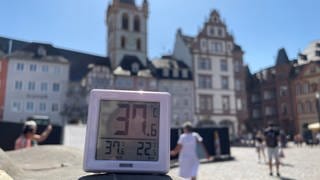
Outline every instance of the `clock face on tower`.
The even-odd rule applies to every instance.
[[[170,129],[169,125],[171,100],[169,93],[154,92],[132,91],[102,90],[93,90],[90,95],[89,110],[88,116],[84,160],[84,170],[90,172],[117,172],[166,173],[169,169],[169,139]]]

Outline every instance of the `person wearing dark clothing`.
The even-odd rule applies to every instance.
[[[276,163],[276,168],[277,176],[280,176],[279,169],[279,163],[280,165],[279,156],[279,135],[280,135],[279,131],[275,126],[273,123],[269,123],[268,127],[266,128],[264,132],[267,149],[269,164],[270,176],[274,175],[273,174],[272,162],[273,158],[275,159]]]
[[[266,161],[265,154],[265,150],[263,140],[264,142],[264,137],[261,131],[258,131],[255,137],[255,140],[256,150],[258,154],[258,161],[260,164],[261,160],[261,154],[263,157],[265,163]]]

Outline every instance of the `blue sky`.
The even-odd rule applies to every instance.
[[[186,35],[196,35],[198,31],[202,26],[212,9],[217,9],[227,24],[230,32],[234,33],[236,43],[240,44],[245,52],[245,61],[250,67],[253,72],[274,64],[277,51],[281,47],[285,47],[290,58],[296,58],[297,53],[305,48],[310,42],[320,39],[320,25],[317,12],[320,6],[320,1],[314,0],[269,0],[265,1],[261,0],[149,0],[150,4],[150,8],[148,50],[148,54],[150,58],[158,57],[172,51],[176,30],[180,27]],[[50,1],[38,0],[0,0],[0,36],[30,41],[53,43],[55,46],[102,55],[106,55],[106,37],[105,12],[108,4],[112,0],[54,0]],[[136,0],[139,5],[142,0]]]

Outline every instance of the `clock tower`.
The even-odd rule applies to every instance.
[[[135,0],[113,0],[112,4],[109,5],[107,11],[106,15],[107,35],[107,53],[110,59],[112,64],[112,68],[115,69],[121,62],[124,56],[134,56],[138,58],[145,67],[147,64],[147,22],[149,11],[148,12],[149,6],[147,0],[144,0],[141,6],[136,5]]]

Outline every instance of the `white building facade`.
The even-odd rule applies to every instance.
[[[35,115],[43,115],[48,116],[53,124],[58,125],[63,125],[64,123],[61,113],[66,96],[67,89],[69,81],[69,64],[67,60],[60,56],[56,55],[47,54],[50,47],[47,45],[32,43],[23,50],[16,52],[8,56],[9,63],[8,64],[8,69],[4,110],[4,121],[15,122],[24,122],[29,117]]]
[[[167,92],[171,94],[172,105],[171,116],[171,127],[182,127],[183,123],[188,122],[192,122],[190,123],[197,124],[194,120],[194,91],[193,84],[192,73],[190,69],[186,64],[181,61],[173,59],[170,57],[163,57],[165,58],[151,61],[155,67],[157,72],[158,82],[158,91]]]
[[[176,41],[173,56],[186,61],[185,63],[192,66],[194,78],[195,118],[199,126],[227,126],[232,137],[237,136],[238,132],[239,122],[237,116],[237,110],[236,93],[237,89],[244,89],[244,79],[240,82],[235,79],[235,71],[238,67],[242,69],[242,57],[240,61],[235,61],[234,54],[235,47],[239,47],[234,42],[233,37],[227,30],[226,25],[222,21],[218,12],[215,9],[210,15],[209,19],[196,37],[191,37],[183,35],[181,30],[178,30],[176,37]],[[244,105],[240,101],[239,106]]]

